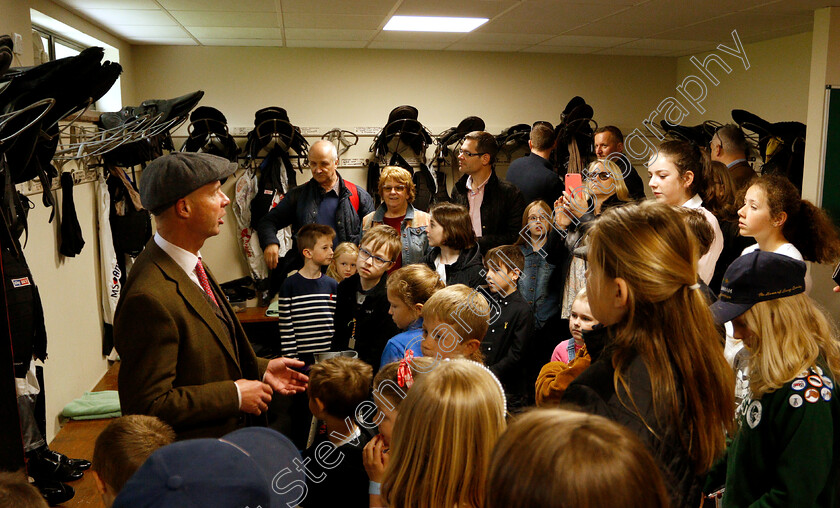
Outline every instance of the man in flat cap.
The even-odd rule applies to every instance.
[[[302,362],[282,357],[270,361],[256,357],[238,320],[214,278],[203,264],[199,250],[207,239],[219,234],[229,199],[221,190],[221,182],[235,171],[236,165],[223,158],[203,153],[174,153],[157,158],[142,172],[140,184],[141,203],[155,216],[157,231],[131,269],[116,310],[114,326],[115,346],[120,355],[119,394],[123,413],[155,415],[173,427],[179,438],[219,437],[239,427],[260,423],[258,417],[266,410],[274,391],[286,395],[304,391],[307,377],[291,368],[304,366]]]

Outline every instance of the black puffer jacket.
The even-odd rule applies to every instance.
[[[257,228],[260,244],[263,249],[272,244],[279,244],[275,232],[291,224],[294,235],[303,225],[315,223],[319,207],[325,193],[317,181],[311,178],[308,182],[289,191],[281,201],[259,221]],[[338,174],[339,182],[339,202],[335,216],[337,243],[348,241],[358,245],[361,238],[362,218],[374,210],[372,198],[363,188],[356,186],[359,199],[359,207],[356,211],[351,202],[351,193],[342,177]]]
[[[481,208],[482,236],[477,239],[482,252],[487,253],[491,248],[502,245],[513,244],[517,239],[522,228],[522,218],[525,207],[524,198],[518,188],[509,182],[500,180],[493,170],[485,187]],[[452,202],[469,208],[467,181],[468,175],[464,176],[456,182],[452,192]]]
[[[701,497],[702,479],[694,474],[690,457],[683,447],[681,437],[671,426],[660,424],[655,416],[651,381],[648,370],[643,360],[637,356],[628,365],[623,376],[632,394],[632,401],[623,387],[616,393],[610,338],[611,328],[605,327],[594,333],[585,334],[584,339],[593,363],[567,387],[562,402],[578,405],[583,411],[605,417],[623,425],[636,434],[658,463],[670,495],[674,507],[691,507],[699,505]],[[633,410],[634,402],[638,412]],[[601,353],[601,344],[605,344]]]
[[[472,247],[461,251],[457,260],[453,264],[445,266],[446,278],[446,285],[460,284],[464,284],[471,288],[475,288],[486,283],[484,273],[483,260],[480,247],[476,245]],[[434,271],[436,270],[435,261],[440,254],[440,247],[432,247],[422,261]]]

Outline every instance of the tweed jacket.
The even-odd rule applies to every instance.
[[[220,306],[217,310],[203,292],[175,262],[152,238],[131,269],[115,313],[114,328],[115,346],[121,359],[118,382],[121,407],[124,414],[146,414],[156,416],[172,426],[180,439],[202,437],[219,437],[246,424],[245,414],[239,411],[237,391],[233,381],[243,378],[261,379],[267,365],[267,360],[257,358],[237,318],[209,270],[207,275]],[[220,313],[229,317],[229,327],[220,317]]]

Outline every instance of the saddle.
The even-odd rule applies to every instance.
[[[555,129],[556,139],[553,153],[555,170],[560,174],[582,172],[587,162],[593,158],[594,154],[593,138],[594,132],[597,128],[597,123],[593,120],[594,114],[593,108],[580,96],[575,96],[569,102],[561,115],[561,120]]]
[[[517,150],[523,147],[527,148],[530,137],[531,126],[527,124],[519,123],[502,130],[500,134],[495,137],[499,147],[499,151],[510,155]]]
[[[660,124],[662,128],[669,137],[675,140],[687,141],[704,147],[708,147],[715,133],[721,126],[720,122],[710,121],[705,121],[701,124],[694,126],[672,125],[664,120],[660,120]]]
[[[371,150],[377,158],[384,158],[390,153],[389,146],[392,140],[398,139],[398,144],[393,151],[398,153],[400,144],[408,145],[418,156],[425,154],[425,150],[432,142],[432,136],[424,126],[417,120],[419,115],[417,108],[409,105],[403,105],[395,108],[390,112],[387,123],[375,138],[371,147]]]
[[[220,156],[235,163],[240,150],[231,134],[230,135],[226,118],[219,110],[211,107],[202,106],[195,109],[189,117],[188,136],[181,148],[181,152],[202,152]]]
[[[248,133],[245,150],[251,160],[255,159],[261,150],[272,148],[268,145],[279,144],[283,151],[287,152],[291,149],[297,154],[298,158],[307,158],[309,143],[301,133],[299,128],[292,124],[285,109],[278,107],[267,107],[255,112],[254,129]]]
[[[786,177],[798,188],[801,194],[804,168],[804,161],[806,126],[800,122],[781,122],[771,123],[748,111],[736,109],[732,111],[732,118],[741,128],[755,134],[748,137],[757,147],[764,162],[760,169],[761,174],[778,174]]]
[[[204,91],[196,91],[173,99],[161,100],[156,99],[143,101],[139,106],[127,106],[117,112],[101,113],[98,125],[107,131],[120,128],[133,129],[140,127],[144,128],[144,135],[141,139],[123,144],[105,153],[103,157],[105,164],[122,167],[132,167],[153,160],[162,155],[164,150],[174,150],[170,130],[187,119],[189,112],[194,108],[204,95]]]

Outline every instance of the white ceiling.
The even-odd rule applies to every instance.
[[[828,6],[840,6],[840,0],[434,0],[54,0],[74,12],[133,44],[305,47],[533,52],[654,56],[680,56],[711,49],[721,42],[732,45],[731,31],[736,30],[741,42],[754,42],[813,30],[813,9]],[[489,22],[469,34],[385,32],[381,29],[391,16],[396,15],[487,17]]]

